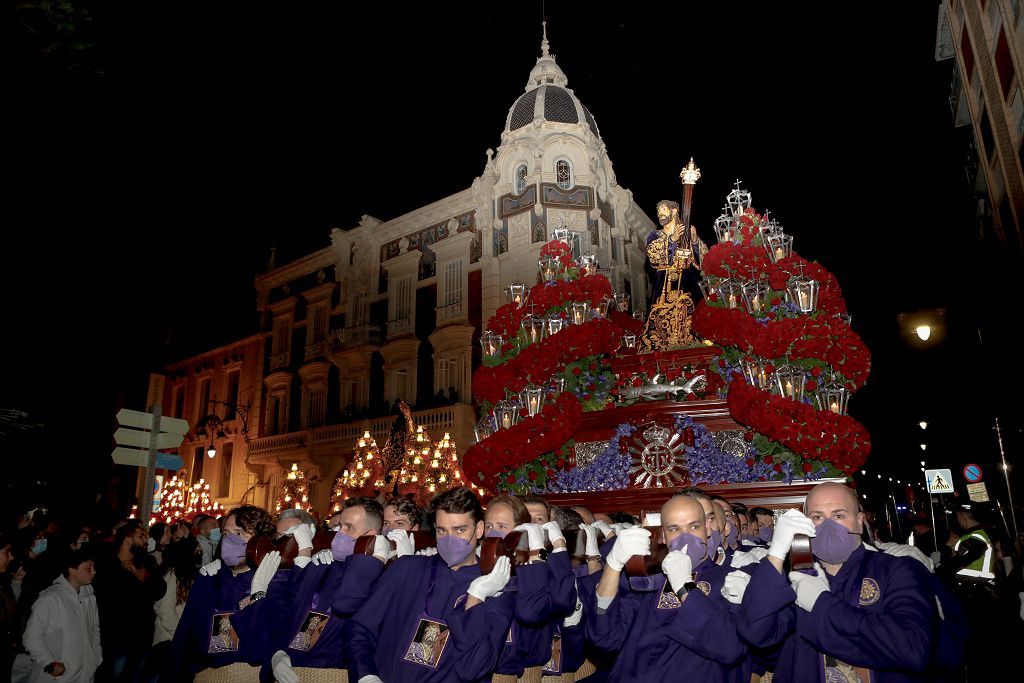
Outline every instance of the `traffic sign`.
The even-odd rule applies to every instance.
[[[116,416],[119,425],[123,427],[133,427],[137,429],[151,430],[154,417],[152,413],[130,410],[123,407]],[[189,432],[189,423],[183,419],[160,416],[160,432],[183,434]]]
[[[989,502],[986,485],[983,483],[976,483],[968,484],[967,488],[970,500],[976,502]]]
[[[149,451],[123,447],[118,447],[111,454],[113,461],[117,464],[141,467],[147,467]],[[178,472],[183,466],[183,459],[176,454],[158,452],[156,455],[155,468],[164,469]]]
[[[977,483],[982,481],[982,472],[980,467],[976,464],[968,464],[963,471],[963,475],[968,483]]]
[[[931,470],[926,470],[925,475],[929,494],[940,494],[953,493],[955,489],[952,483],[952,475],[950,469],[935,469]]]
[[[151,436],[151,432],[142,430],[132,429],[121,427],[114,434],[115,442],[121,445],[144,449],[148,450]],[[182,443],[184,435],[181,433],[169,433],[162,430],[157,439],[157,449],[178,447]],[[161,420],[161,428],[163,421]]]

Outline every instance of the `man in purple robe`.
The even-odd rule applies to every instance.
[[[780,682],[849,680],[875,683],[923,680],[931,659],[933,635],[937,628],[937,602],[928,573],[918,561],[879,552],[859,541],[864,520],[855,494],[848,487],[829,482],[816,486],[806,498],[804,513],[792,509],[777,519],[768,557],[756,566],[741,607],[742,636],[762,648],[783,643],[773,679]],[[813,571],[790,571],[787,577],[782,566],[796,533],[811,536],[812,550],[818,561]]]
[[[374,590],[361,609],[342,626],[350,680],[359,683],[399,683],[407,681],[488,681],[502,650],[513,617],[514,595],[503,591],[511,574],[508,559],[499,557],[491,573],[482,576],[475,551],[484,533],[483,509],[475,494],[463,486],[436,496],[431,504],[437,541],[437,555],[400,557],[379,579]],[[429,649],[429,662],[423,655]]]

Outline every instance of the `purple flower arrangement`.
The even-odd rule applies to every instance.
[[[636,428],[625,422],[616,428],[615,434],[606,447],[592,462],[587,465],[570,470],[559,470],[554,478],[548,481],[548,492],[556,493],[621,490],[629,487],[630,458],[619,446],[620,438],[632,434]]]

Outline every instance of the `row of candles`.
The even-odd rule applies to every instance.
[[[565,391],[567,380],[563,377],[553,376],[546,386],[530,384],[523,388],[518,394],[508,393],[507,398],[497,402],[494,407],[492,415],[486,416],[478,422],[475,428],[475,434],[478,442],[485,439],[499,429],[507,429],[517,425],[524,412],[529,417],[538,415],[550,397],[555,397]]]
[[[768,370],[770,363],[756,358],[747,358],[740,362],[744,375],[750,385],[798,402],[804,402],[808,377],[806,371],[799,366],[785,365],[775,368],[773,373]],[[825,410],[846,416],[850,392],[842,383],[829,381],[821,384],[810,396],[818,410]]]
[[[709,278],[698,283],[706,300],[715,295],[730,308],[745,306],[748,312],[754,315],[762,314],[768,306],[771,289],[767,281],[756,279],[745,281],[733,278]],[[786,301],[794,303],[801,313],[812,313],[816,310],[820,291],[820,284],[814,279],[800,275],[790,279],[785,292]]]

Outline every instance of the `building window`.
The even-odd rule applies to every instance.
[[[289,318],[285,317],[279,317],[274,320],[273,327],[272,350],[272,355],[276,355],[288,352],[291,332],[291,322]]]
[[[968,75],[970,81],[973,81],[974,73],[974,57],[968,31],[965,24],[962,30],[961,41],[961,52],[964,64],[964,70]]]
[[[185,392],[185,388],[184,384],[180,384],[173,387],[172,392],[173,396],[172,401],[174,412],[172,417],[184,418]]]
[[[237,412],[236,408],[239,395],[239,390],[240,372],[236,370],[228,373],[227,382],[227,394],[224,420],[231,420],[237,418]]]
[[[315,428],[323,426],[326,407],[326,393],[322,387],[308,390],[306,394],[306,402],[303,429],[309,429]]]
[[[563,190],[568,190],[573,186],[571,165],[566,159],[559,159],[556,163],[555,167],[556,175],[556,182],[558,187]]]
[[[525,191],[526,187],[527,168],[526,164],[522,164],[517,169],[515,175],[515,194],[521,194]]]
[[[1000,30],[995,55],[995,60],[996,68],[1001,84],[1004,97],[1004,100],[1008,100],[1015,73],[1013,63],[1005,33],[1004,31]]]
[[[221,459],[220,470],[220,475],[218,485],[218,497],[225,498],[230,496],[230,489],[232,468],[233,452],[233,442],[226,441],[221,444],[219,455]]]
[[[202,478],[202,474],[206,448],[201,446],[194,448],[191,472],[191,481],[196,484]]]
[[[200,381],[197,399],[197,408],[196,423],[208,414],[207,410],[209,405],[211,386],[211,377],[203,377]]]

